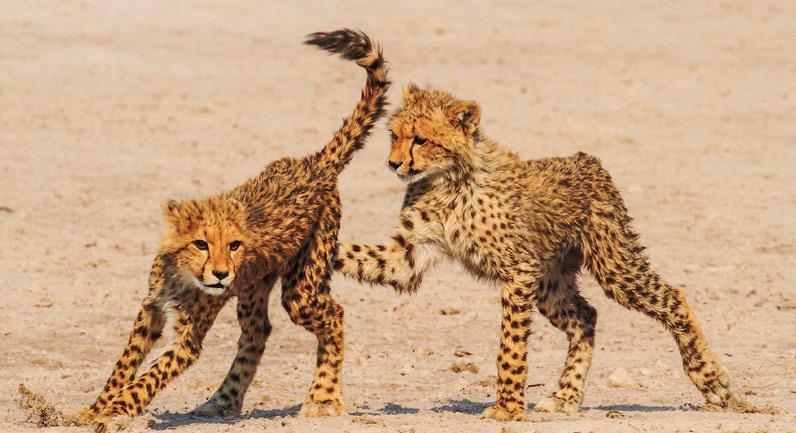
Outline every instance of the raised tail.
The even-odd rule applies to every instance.
[[[379,46],[371,41],[369,37],[362,32],[345,29],[326,33],[320,32],[308,35],[306,43],[337,54],[346,59],[354,61],[367,70],[367,80],[360,99],[351,116],[345,119],[343,125],[321,152],[321,167],[325,166],[339,172],[349,163],[354,152],[362,147],[374,124],[383,115],[386,102],[386,92],[390,85],[386,64]]]

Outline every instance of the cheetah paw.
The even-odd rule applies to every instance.
[[[730,404],[733,398],[731,391],[729,389],[730,378],[726,369],[718,365],[717,372],[715,377],[705,382],[702,388],[704,397],[709,404],[713,404],[718,406],[725,407]]]
[[[579,408],[579,404],[574,402],[568,402],[555,396],[551,396],[541,400],[541,401],[534,406],[533,410],[536,412],[549,412],[572,413],[576,413]]]
[[[336,416],[347,415],[347,412],[341,399],[337,399],[327,403],[323,403],[316,401],[308,401],[303,404],[298,414],[301,417],[315,417]]]
[[[513,405],[511,410],[500,404],[496,404],[485,409],[481,417],[487,419],[492,419],[500,421],[521,421],[525,420],[525,412],[524,408],[518,405]]]
[[[94,412],[90,408],[86,408],[79,411],[78,412],[75,417],[81,425],[90,425],[95,416]]]
[[[117,417],[103,418],[96,418],[91,424],[93,431],[99,433],[116,433],[128,430],[132,424],[134,419],[126,416],[115,416]]]
[[[111,421],[112,417],[103,416],[98,414],[91,423],[92,430],[96,433],[105,433],[108,429],[108,423]]]
[[[211,398],[211,399],[192,410],[190,414],[195,416],[209,418],[225,418],[234,417],[240,414],[241,411],[239,407],[236,407],[230,404],[222,404],[216,399]]]

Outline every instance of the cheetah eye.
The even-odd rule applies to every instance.
[[[229,244],[229,248],[231,251],[235,251],[238,250],[242,243],[241,241],[234,241]]]
[[[424,145],[427,141],[427,140],[418,136],[415,136],[413,142],[414,144],[419,145]]]
[[[398,137],[394,132],[391,132],[391,139],[393,142],[397,141]]]
[[[208,243],[202,240],[195,240],[193,243],[193,244],[197,249],[202,250],[207,250],[208,248]]]

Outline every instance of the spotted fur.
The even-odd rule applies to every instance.
[[[731,398],[728,373],[709,350],[696,319],[681,290],[666,283],[651,268],[616,185],[596,157],[581,153],[568,157],[523,161],[485,136],[480,127],[480,108],[476,102],[459,100],[442,91],[424,91],[410,84],[405,90],[405,100],[389,124],[393,141],[388,164],[401,178],[409,182],[395,234],[382,245],[339,244],[335,266],[341,273],[368,283],[393,286],[398,292],[413,292],[420,286],[424,273],[444,256],[462,263],[473,275],[501,286],[502,314],[500,350],[497,358],[498,386],[497,402],[483,413],[485,417],[503,420],[519,420],[525,417],[526,345],[534,307],[569,338],[569,350],[556,391],[534,407],[538,411],[576,412],[584,397],[584,381],[592,359],[597,312],[578,291],[576,277],[583,266],[598,280],[606,295],[623,306],[641,312],[661,322],[671,334],[679,347],[685,371],[710,404],[726,405]]]
[[[119,414],[133,416],[140,413],[158,392],[199,358],[203,339],[219,311],[231,296],[238,297],[238,320],[242,330],[238,345],[238,352],[222,385],[209,400],[194,410],[194,414],[205,416],[223,416],[239,414],[245,393],[253,378],[271,329],[268,317],[268,299],[276,279],[282,279],[282,303],[293,322],[315,334],[318,340],[316,372],[309,394],[299,413],[306,416],[336,415],[345,413],[340,380],[344,349],[343,336],[343,309],[330,296],[329,279],[341,214],[337,177],[357,149],[361,148],[373,125],[382,116],[388,82],[386,65],[379,48],[364,34],[347,29],[328,33],[316,33],[308,36],[308,43],[355,61],[367,71],[367,80],[359,103],[328,144],[319,152],[300,159],[285,158],[271,163],[256,177],[228,192],[212,198],[182,202],[170,201],[164,205],[167,227],[150,275],[149,290],[134,325],[128,344],[98,398],[81,416],[98,431],[105,431],[108,421]],[[166,311],[174,312],[176,339],[146,372],[136,377],[137,370],[166,325]]]

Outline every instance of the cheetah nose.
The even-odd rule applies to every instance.
[[[229,272],[225,271],[221,271],[215,270],[211,272],[213,273],[213,275],[220,281],[227,277],[229,274]]]
[[[388,164],[393,170],[397,170],[402,164],[402,162],[398,162],[390,161],[388,159]]]

